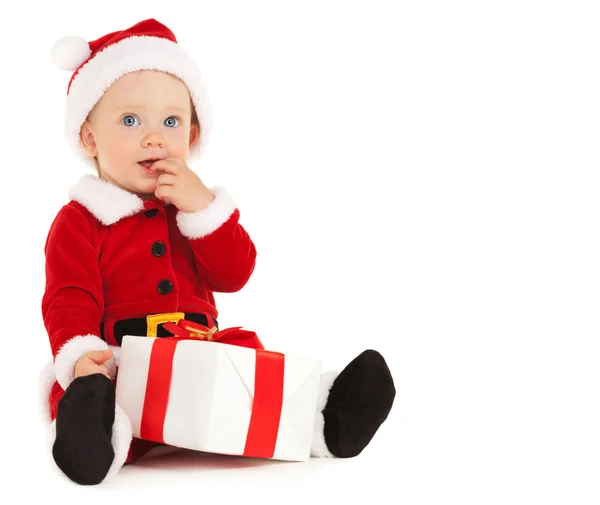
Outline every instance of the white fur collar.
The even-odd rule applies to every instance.
[[[140,197],[113,184],[103,180],[96,176],[88,174],[84,176],[74,185],[70,189],[68,193],[70,198],[78,202],[85,207],[102,223],[107,226],[115,223],[124,217],[131,216],[143,210],[144,210],[144,202]]]

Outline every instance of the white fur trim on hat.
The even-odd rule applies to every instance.
[[[92,52],[88,42],[80,36],[67,36],[57,41],[51,49],[51,57],[55,65],[63,70],[74,71],[84,62],[88,59]]]
[[[54,371],[58,382],[64,391],[74,379],[74,368],[77,361],[84,354],[91,351],[107,350],[109,347],[105,341],[94,335],[87,335],[83,336],[76,336],[67,341],[60,349],[54,360]],[[105,364],[111,377],[116,377],[115,357],[113,355]]]
[[[223,187],[213,187],[211,190],[215,197],[206,208],[196,212],[186,213],[178,210],[177,217],[177,224],[182,234],[188,238],[193,239],[205,237],[217,229],[226,222],[236,209],[236,205],[231,195]]]
[[[65,127],[68,142],[78,157],[87,164],[94,168],[94,160],[85,153],[80,143],[80,128],[89,113],[111,84],[125,74],[141,70],[158,70],[172,74],[181,79],[188,88],[200,123],[201,131],[200,138],[191,146],[189,159],[198,158],[207,141],[212,124],[212,118],[205,85],[199,67],[191,56],[178,44],[165,38],[149,36],[131,36],[108,46],[83,65],[73,79],[67,98]]]
[[[329,451],[325,442],[324,433],[324,418],[322,412],[327,402],[329,392],[335,380],[340,373],[336,371],[330,371],[322,374],[320,382],[314,430],[310,456],[321,458],[325,457],[334,458],[333,454]]]

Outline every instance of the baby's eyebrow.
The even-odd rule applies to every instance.
[[[148,107],[142,104],[129,104],[131,105],[121,106],[115,109],[118,112],[125,112],[137,109],[145,109]],[[163,109],[166,111],[178,111],[185,114],[190,111],[184,108],[176,106],[168,106]]]
[[[173,107],[167,107],[166,110],[175,110],[179,111],[183,113],[186,113],[190,111],[183,108],[175,106],[171,106]]]

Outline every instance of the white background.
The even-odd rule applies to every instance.
[[[4,404],[2,411],[2,493],[30,498],[41,492],[45,503],[106,503],[113,499],[148,503],[309,502],[433,504],[448,503],[597,503],[600,499],[600,356],[598,308],[600,301],[599,182],[600,18],[596,2],[566,1],[263,2],[64,2],[15,3],[2,13],[1,51],[2,227],[2,320]],[[386,357],[396,382],[397,398],[389,418],[360,456],[350,460],[313,460],[306,464],[258,463],[238,458],[189,454],[165,456],[123,469],[115,481],[92,488],[76,486],[52,471],[37,407],[37,374],[51,354],[40,311],[44,280],[43,247],[50,221],[67,199],[67,188],[87,171],[69,150],[63,131],[64,98],[70,73],[54,68],[49,55],[53,42],[72,33],[91,40],[152,17],[168,25],[203,68],[216,123],[204,156],[192,167],[209,185],[226,185],[237,201],[243,224],[259,249],[255,273],[242,292],[216,296],[222,327],[238,325],[257,331],[269,349],[321,357],[326,368],[340,369],[365,348],[376,348]]]

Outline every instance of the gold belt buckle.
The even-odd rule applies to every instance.
[[[146,316],[147,322],[147,337],[157,338],[157,325],[167,322],[172,322],[176,324],[185,317],[185,313],[179,312],[175,313],[167,313],[155,314]]]

